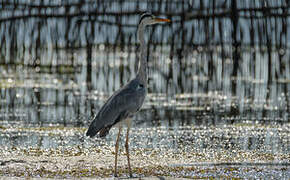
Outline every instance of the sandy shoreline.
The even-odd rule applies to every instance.
[[[212,177],[227,178],[257,177],[264,178],[285,178],[290,176],[289,160],[289,156],[281,156],[280,161],[264,161],[246,162],[242,163],[238,162],[225,162],[221,161],[217,162],[203,162],[189,163],[190,159],[192,162],[195,156],[191,159],[187,157],[183,159],[178,156],[167,157],[166,159],[159,157],[160,152],[155,152],[155,155],[151,156],[144,156],[144,154],[134,152],[132,155],[132,168],[134,177],[149,179],[155,179],[159,177],[180,178],[208,178]],[[113,151],[98,151],[89,155],[80,154],[75,156],[61,155],[46,155],[42,154],[38,155],[13,155],[13,153],[8,156],[1,157],[0,165],[1,163],[0,170],[1,178],[17,177],[42,178],[112,178],[114,168],[114,155]],[[118,168],[119,174],[121,178],[127,178],[128,176],[127,164],[124,152],[122,152],[119,159]],[[259,156],[258,152],[257,154],[252,156]]]

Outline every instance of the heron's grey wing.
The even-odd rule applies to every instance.
[[[106,135],[109,129],[115,124],[128,116],[128,115],[131,111],[134,105],[133,105],[135,95],[135,91],[129,87],[125,87],[114,93],[107,101],[95,117],[91,124],[86,134],[88,136],[92,137],[96,135],[99,131],[103,129],[105,131],[99,135],[102,136],[101,134]]]

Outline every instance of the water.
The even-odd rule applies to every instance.
[[[130,142],[130,149],[132,162],[133,172],[136,176],[153,176],[194,177],[201,177],[254,178],[284,178],[289,177],[289,125],[279,126],[268,125],[266,126],[247,124],[239,124],[235,125],[209,126],[182,126],[171,128],[163,126],[145,128],[133,127],[131,131]],[[28,128],[16,128],[12,127],[1,130],[6,133],[1,136],[1,172],[5,175],[12,176],[55,177],[109,177],[113,175],[114,150],[115,138],[117,133],[117,129],[113,129],[106,139],[91,139],[84,136],[86,128],[50,127]],[[127,165],[124,147],[124,141],[121,141],[121,154],[119,157],[119,168],[121,176],[126,177],[128,173],[126,169]],[[121,140],[125,138],[123,133]]]
[[[274,178],[281,179],[289,177],[289,156],[290,62],[290,29],[289,6],[286,1],[228,1],[219,0],[215,1],[170,1],[166,3],[135,1],[114,2],[109,1],[63,2],[59,4],[55,2],[37,1],[3,2],[0,6],[0,146],[0,174],[4,176],[61,177],[110,177],[112,173],[116,130],[112,129],[106,139],[88,139],[84,134],[92,118],[111,94],[135,76],[138,63],[138,55],[139,49],[136,36],[137,23],[141,12],[149,9],[155,14],[172,19],[173,23],[149,27],[146,33],[146,37],[150,51],[149,60],[149,92],[142,109],[134,118],[130,139],[133,171],[136,176],[168,176],[175,177]],[[127,176],[126,159],[122,148],[119,165],[120,175]]]

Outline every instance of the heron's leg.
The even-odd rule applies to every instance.
[[[119,129],[119,131],[117,137],[115,147],[115,171],[114,176],[117,177],[117,159],[119,147],[119,143],[120,135],[122,130],[122,126],[120,124]]]
[[[126,140],[125,145],[127,158],[128,162],[128,166],[129,172],[130,177],[132,177],[132,173],[130,164],[129,149],[129,133],[131,125],[131,121],[129,118],[127,121],[127,127]]]

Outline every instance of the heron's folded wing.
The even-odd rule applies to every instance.
[[[126,118],[126,116],[131,110],[134,106],[134,101],[135,95],[133,90],[129,88],[123,88],[113,94],[107,101],[95,117],[90,126],[87,132],[87,136],[91,137],[97,134],[102,128],[106,127],[111,126],[117,123],[117,121],[121,121],[122,119]]]

